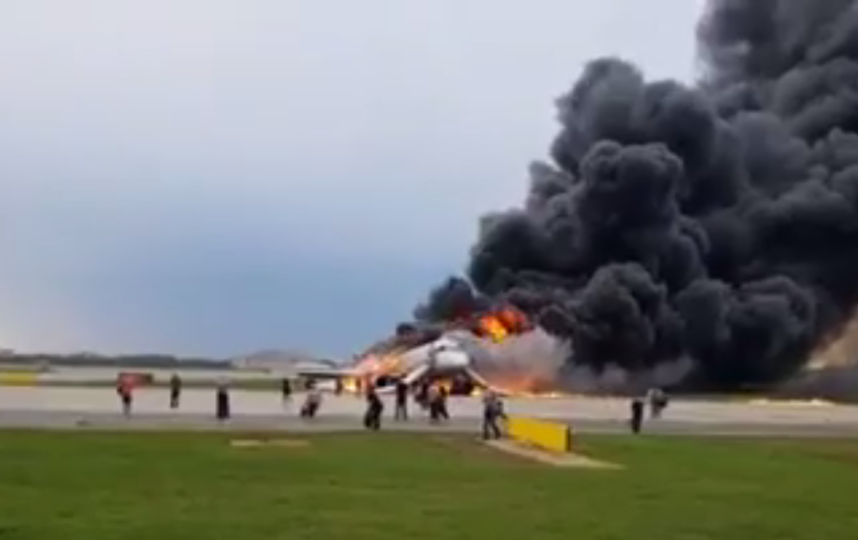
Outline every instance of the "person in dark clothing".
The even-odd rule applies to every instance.
[[[123,414],[127,417],[131,415],[133,402],[133,380],[129,377],[120,376],[117,382],[117,392],[121,399]]]
[[[449,420],[449,415],[447,407],[447,399],[449,394],[445,386],[440,386],[438,393],[438,414],[439,418],[445,420]]]
[[[383,411],[383,403],[374,388],[367,391],[367,410],[364,419],[364,424],[367,429],[379,430],[381,426],[381,418]]]
[[[427,392],[426,402],[429,410],[430,422],[434,424],[439,422],[441,414],[440,411],[440,404],[441,398],[437,388],[430,386]]]
[[[632,432],[636,434],[640,432],[641,430],[644,414],[645,403],[643,398],[637,397],[631,401],[631,416],[630,423]]]
[[[230,397],[226,383],[220,383],[218,386],[216,396],[216,416],[219,421],[224,421],[230,418],[231,414],[230,405]]]
[[[315,382],[308,385],[308,392],[304,403],[299,414],[303,418],[311,419],[315,418],[321,404],[322,396],[315,384]]]
[[[127,417],[131,415],[132,411],[133,403],[133,391],[129,388],[124,388],[121,393],[121,397],[123,410],[123,414]]]
[[[284,377],[281,382],[281,394],[284,405],[288,404],[291,398],[292,392],[292,387],[291,382],[288,378]]]
[[[395,418],[396,420],[407,421],[408,419],[407,405],[408,395],[408,386],[402,379],[396,382],[396,399]]]
[[[415,395],[415,400],[420,407],[424,410],[430,407],[430,387],[428,383],[422,382],[419,386],[417,391]]]
[[[499,397],[494,392],[490,391],[485,396],[483,402],[484,406],[483,419],[483,438],[487,440],[493,438],[498,440],[501,436],[501,431],[498,425],[498,419],[506,417],[503,409],[503,405]]]
[[[343,393],[344,387],[343,383],[341,379],[337,379],[335,383],[335,395],[339,396]]]
[[[173,374],[170,380],[170,409],[176,409],[179,407],[181,394],[182,390],[182,380],[177,374]]]

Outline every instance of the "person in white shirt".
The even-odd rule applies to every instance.
[[[498,419],[506,417],[503,408],[503,404],[500,398],[495,392],[490,390],[485,395],[483,399],[483,438],[487,440],[490,439],[499,439],[501,436],[501,430],[498,424]]]

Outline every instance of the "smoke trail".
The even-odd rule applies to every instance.
[[[535,391],[540,390],[553,390],[569,355],[569,347],[567,343],[552,336],[538,328],[526,333],[513,335],[498,344],[485,339],[477,339],[471,333],[459,339],[474,358],[475,370],[492,383],[507,390]]]
[[[843,326],[841,331],[831,339],[822,341],[812,355],[810,360],[805,367],[805,371],[814,372],[849,367],[858,367],[858,358],[854,355],[858,349],[858,312],[855,312]],[[855,392],[858,393],[858,387]]]
[[[637,373],[683,357],[694,364],[693,379],[722,387],[779,380],[800,369],[819,340],[841,326],[858,299],[858,17],[858,2],[845,0],[710,0],[698,28],[700,57],[704,64],[703,80],[693,88],[671,81],[648,81],[637,67],[615,58],[592,61],[574,87],[557,102],[560,130],[550,150],[551,161],[532,164],[530,194],[521,209],[483,217],[467,273],[470,283],[456,279],[437,291],[415,315],[424,320],[443,320],[461,308],[477,309],[483,299],[511,302],[538,320],[542,327],[574,344],[570,369],[587,368],[598,374],[613,368]]]
[[[854,355],[858,348],[858,313],[853,313],[852,317],[843,326],[840,332],[819,343],[810,360],[801,372],[780,384],[775,388],[773,393],[781,397],[806,400],[822,398],[853,402],[858,401],[858,358]]]

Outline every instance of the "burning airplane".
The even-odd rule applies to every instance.
[[[535,391],[555,374],[541,376],[533,370],[538,364],[527,349],[541,336],[555,344],[557,342],[532,325],[524,314],[513,308],[504,308],[463,318],[450,323],[438,324],[402,325],[394,336],[376,344],[360,355],[353,366],[342,370],[333,370],[322,373],[301,373],[307,378],[339,378],[347,390],[358,391],[370,384],[382,391],[392,390],[396,382],[401,380],[410,386],[425,384],[443,385],[451,394],[470,394],[488,389],[503,393]],[[558,355],[558,367],[567,352],[562,352]]]

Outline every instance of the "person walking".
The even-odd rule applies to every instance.
[[[430,386],[427,391],[426,401],[429,410],[430,422],[434,424],[439,422],[441,414],[440,411],[440,394],[438,390],[435,386]]]
[[[445,420],[449,420],[449,414],[447,406],[449,393],[446,387],[442,385],[439,389],[438,394],[438,413],[439,419]]]
[[[367,410],[364,419],[365,428],[377,431],[381,426],[381,418],[383,411],[383,403],[374,388],[370,388],[367,394]]]
[[[485,440],[494,439],[499,439],[501,436],[501,430],[498,424],[498,419],[505,417],[503,410],[503,405],[498,395],[493,391],[488,391],[483,399],[483,437]]]
[[[321,404],[322,398],[321,394],[314,383],[309,386],[309,390],[299,415],[303,418],[311,419],[315,417]]]
[[[219,421],[223,422],[229,419],[231,416],[230,397],[227,383],[224,381],[219,383],[216,394],[216,416]]]
[[[130,417],[132,412],[133,400],[133,392],[134,390],[132,377],[120,374],[117,383],[117,392],[120,398],[122,406],[123,414],[126,417]]]
[[[660,388],[652,388],[648,393],[647,398],[650,408],[650,414],[651,418],[656,419],[660,418],[668,403],[668,399],[664,391]]]
[[[178,408],[180,404],[180,400],[182,389],[182,381],[178,374],[174,373],[170,380],[170,408],[174,410]]]
[[[395,419],[401,421],[407,421],[408,419],[407,403],[408,399],[408,385],[401,379],[396,382],[396,394],[395,415]]]
[[[636,434],[640,433],[642,426],[644,414],[645,402],[643,398],[639,397],[635,397],[631,403],[631,411],[630,426],[633,433]]]
[[[284,377],[281,382],[281,394],[283,405],[286,406],[290,403],[291,399],[292,391],[292,386],[290,380],[286,377]]]
[[[423,381],[418,385],[418,389],[415,395],[415,401],[424,411],[431,406],[430,397],[430,386],[427,382]]]

